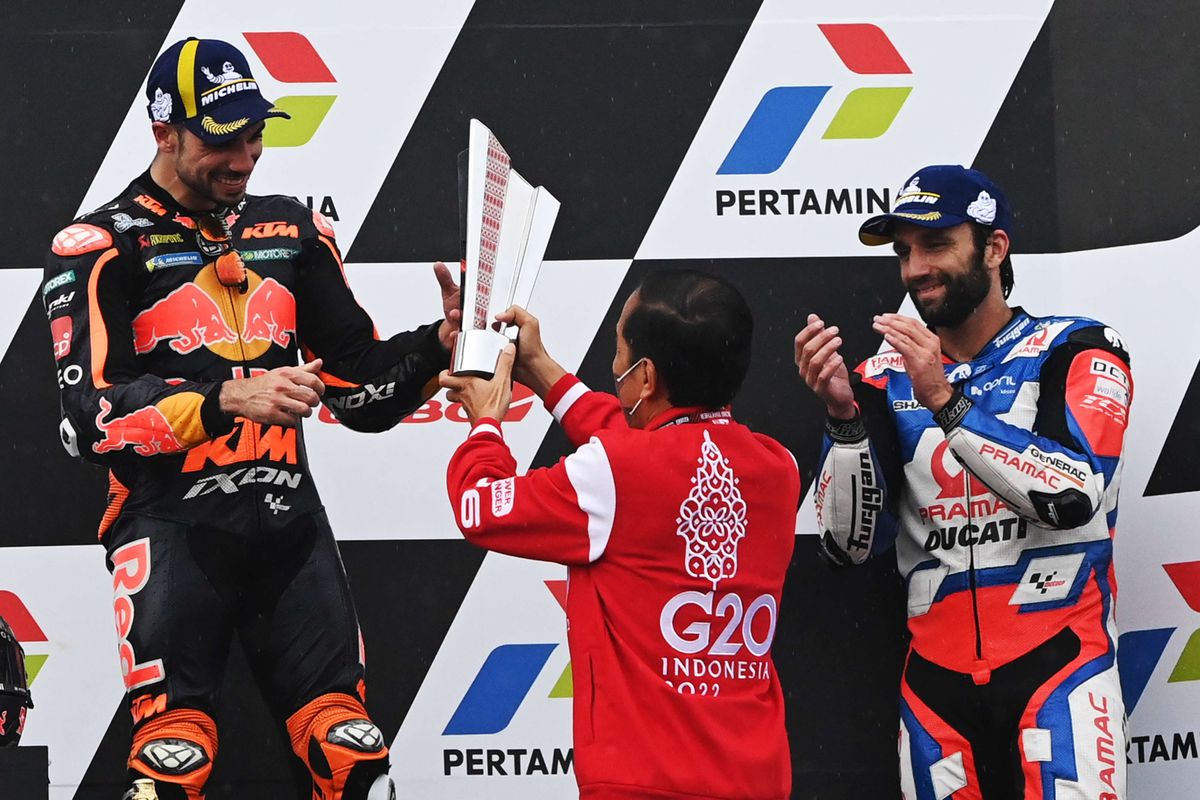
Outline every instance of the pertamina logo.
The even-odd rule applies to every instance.
[[[297,32],[244,32],[243,35],[272,78],[284,84],[335,84],[336,80],[329,68],[306,36]],[[316,133],[337,97],[332,93],[281,96],[275,100],[275,107],[288,113],[292,119],[273,118],[264,129],[263,144],[267,147],[297,147],[308,143]]]
[[[807,86],[776,86],[766,91],[717,170],[717,175],[766,175],[779,170],[834,87],[834,83]],[[864,214],[886,212],[891,205],[888,188],[859,187],[824,188],[781,188],[719,189],[716,193],[716,213],[753,216],[825,214]],[[912,86],[851,86],[835,93],[841,104],[820,137],[826,140],[867,140],[881,137],[889,130],[912,90]],[[881,27],[866,23],[828,23],[817,26],[842,63],[852,73],[859,76],[911,76],[911,70]],[[835,82],[841,88],[848,84],[844,77]]]
[[[504,731],[512,721],[558,644],[554,643],[510,643],[497,646],[489,654],[465,693],[442,733],[443,736],[493,735]],[[444,748],[443,753],[443,775],[554,775],[569,773],[573,764],[573,751],[571,747],[549,749],[536,747],[506,748]],[[549,693],[547,698],[560,699],[573,697],[572,671],[569,661]],[[545,585],[565,614],[566,580],[547,580]]]
[[[1121,684],[1127,713],[1131,717],[1169,642],[1178,629],[1173,627],[1124,632],[1120,636],[1118,646]],[[1128,751],[1129,759],[1137,764],[1200,758],[1195,730],[1180,732],[1162,732],[1131,736]],[[1189,608],[1200,614],[1200,561],[1164,564],[1163,568]],[[1191,633],[1167,679],[1167,685],[1200,681],[1200,627]]]
[[[9,625],[25,652],[25,666],[28,685],[32,686],[38,674],[48,658],[49,641],[46,635],[22,600],[11,591],[0,590],[0,615]]]

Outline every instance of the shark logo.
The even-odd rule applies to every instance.
[[[709,580],[715,589],[719,580],[736,575],[738,542],[746,535],[747,506],[737,486],[739,482],[726,458],[705,430],[697,470],[691,490],[681,505],[677,522],[677,534],[686,540],[685,567],[688,575]]]

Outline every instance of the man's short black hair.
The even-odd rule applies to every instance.
[[[741,386],[749,367],[753,322],[749,307],[739,291],[723,279],[695,270],[671,269],[648,273],[637,289],[638,301],[626,320],[623,333],[631,348],[634,360],[644,357],[653,361],[666,386],[670,403],[676,407],[693,406],[719,408],[729,404]]]
[[[1007,253],[999,268],[1003,297],[1007,299],[1015,284],[1015,279],[1011,257],[1011,253]],[[994,230],[992,227],[975,222],[970,223],[974,242],[977,252],[981,258],[986,248],[988,240]]]

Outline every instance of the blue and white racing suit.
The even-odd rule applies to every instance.
[[[1128,355],[1119,334],[1101,323],[1077,317],[1033,317],[1017,308],[1012,319],[971,362],[944,361],[955,394],[936,415],[916,401],[900,354],[886,351],[863,362],[852,376],[859,413],[852,421],[828,420],[815,497],[822,551],[834,564],[856,564],[895,545],[900,570],[908,586],[908,625],[913,638],[901,685],[900,757],[902,787],[907,800],[996,798],[1123,800],[1125,780],[1124,712],[1115,660],[1113,543],[1124,438],[1133,388]]]

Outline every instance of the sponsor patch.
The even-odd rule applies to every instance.
[[[188,252],[165,254],[153,257],[145,262],[147,271],[152,272],[161,269],[186,265],[201,265],[205,263],[203,256],[199,252],[192,251]]]
[[[73,270],[67,270],[46,282],[43,288],[43,296],[47,295],[51,292],[60,287],[75,281],[75,274]]]
[[[244,229],[242,233],[241,239],[282,237],[299,238],[299,232],[297,224],[290,224],[284,221],[260,222]]]
[[[1049,324],[1037,330],[1022,340],[1007,353],[1001,363],[1007,363],[1017,358],[1032,358],[1037,357],[1048,350],[1057,336],[1071,324],[1068,320]]]
[[[291,260],[301,252],[298,248],[265,248],[267,249],[247,250],[239,251],[244,261],[248,262],[282,260]]]
[[[112,236],[104,229],[90,224],[73,224],[62,230],[54,237],[51,250],[54,254],[67,257],[76,256],[106,248],[112,246]]]
[[[879,375],[888,370],[902,372],[906,372],[903,357],[899,352],[890,351],[868,358],[862,366],[862,373],[864,377],[873,377]]]
[[[321,234],[331,238],[335,238],[335,232],[332,224],[328,217],[318,211],[313,211],[313,219],[314,225]]]
[[[515,478],[507,478],[491,484],[492,515],[497,518],[506,516],[512,511],[515,500]]]
[[[150,234],[148,238],[150,246],[156,246],[168,244],[180,244],[184,243],[183,235],[179,233],[169,233],[165,234]]]
[[[69,305],[74,298],[76,293],[73,291],[61,294],[52,301],[47,304],[47,316],[52,316],[57,312],[62,310],[69,306]]]
[[[1092,349],[1076,355],[1068,372],[1066,384],[1066,403],[1095,454],[1104,457],[1116,457],[1120,455],[1133,391],[1132,380],[1120,358],[1104,350]]]
[[[133,218],[129,215],[122,212],[110,215],[114,222],[114,227],[118,232],[123,233],[135,227],[139,228],[152,227],[153,223],[150,220],[143,217]]]
[[[1069,596],[1077,574],[1084,561],[1084,553],[1074,553],[1065,555],[1035,558],[1030,561],[1020,582],[1009,601],[1009,605],[1023,605],[1029,603],[1038,603],[1062,600]]]
[[[134,202],[158,216],[166,216],[167,212],[166,208],[158,201],[146,194],[140,194],[134,200]]]
[[[53,343],[53,350],[56,361],[60,361],[70,353],[71,341],[73,329],[71,316],[63,316],[50,321]]]
[[[1117,402],[1124,407],[1128,407],[1129,403],[1129,395],[1127,390],[1122,386],[1113,381],[1103,378],[1098,377],[1093,390],[1093,394],[1109,398]]]

